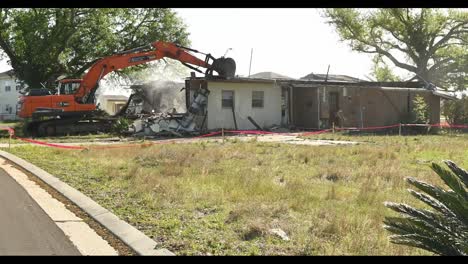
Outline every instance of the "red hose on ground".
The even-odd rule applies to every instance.
[[[29,139],[18,137],[14,136],[14,138],[24,141],[29,142],[35,144],[43,145],[51,147],[69,149],[85,149],[85,147],[77,146],[70,146],[57,144],[49,143],[46,142]]]
[[[90,147],[74,146],[70,146],[58,144],[51,143],[30,139],[18,137],[14,135],[14,129],[10,127],[0,128],[0,130],[7,130],[12,138],[17,139],[35,144],[47,146],[56,148],[71,149],[109,149],[116,148],[135,147],[139,146],[140,147],[153,145],[158,144],[165,144],[174,142],[176,140],[172,140],[158,141],[149,143],[139,144],[133,144],[113,146],[96,146]],[[335,128],[336,131],[350,130],[354,131],[367,130],[375,130],[393,128],[401,126],[425,126],[447,128],[468,128],[468,125],[456,125],[442,124],[397,124],[385,126],[380,126],[360,128]],[[324,133],[332,132],[332,129],[326,129],[324,130],[314,131],[297,134],[280,132],[276,132],[253,130],[224,130],[225,133],[241,134],[260,135],[269,135],[273,134],[280,135],[303,136],[316,135]],[[194,137],[191,139],[203,138],[221,134],[223,133],[222,131],[217,131],[206,134]]]

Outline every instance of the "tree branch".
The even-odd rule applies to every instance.
[[[401,42],[406,44],[406,41],[403,39],[402,39],[396,34],[394,29],[389,28],[386,24],[382,23],[379,23],[378,26],[382,27],[384,29],[388,32],[397,40]]]
[[[400,50],[400,51],[404,53],[408,53],[411,52],[407,49],[405,49],[399,46],[398,44],[392,43],[388,41],[383,40],[381,37],[382,36],[376,36],[379,40],[381,45],[382,44],[387,45],[393,48],[394,49]]]
[[[403,15],[397,10],[394,9],[390,9],[390,12],[404,24],[406,28],[408,28],[412,26],[410,22],[409,24],[408,21],[404,19]],[[409,9],[408,8],[406,9],[407,13],[407,17],[409,20],[409,12],[408,14]]]
[[[346,23],[342,24],[342,25],[346,27],[350,32],[356,40],[368,46],[375,48],[375,51],[366,50],[362,49],[359,49],[359,51],[369,53],[380,53],[384,55],[388,58],[397,66],[405,69],[412,72],[416,72],[417,68],[408,64],[398,61],[395,57],[388,52],[382,49],[377,45],[368,42],[358,36],[357,35],[351,27]]]
[[[466,22],[462,22],[450,29],[448,33],[433,46],[429,48],[429,53],[431,54],[435,53],[436,50],[439,49],[439,46],[446,42],[454,35],[458,33],[457,30],[459,28],[465,25],[468,25],[468,21],[464,21]]]
[[[438,29],[433,31],[436,32],[432,35],[431,36],[430,42],[429,43],[429,47],[433,47],[435,40],[439,35],[438,33],[440,32],[449,25],[449,22],[447,21],[445,21],[441,26],[437,28]]]
[[[432,67],[428,69],[428,72],[433,72],[437,70],[439,68],[444,64],[454,59],[452,58],[445,58],[440,61],[436,62],[433,66],[430,66]]]
[[[389,59],[397,66],[401,68],[403,68],[409,71],[416,72],[417,72],[417,68],[411,65],[398,61],[393,55],[377,46],[375,46],[373,47],[377,50],[376,51],[384,55]]]
[[[90,61],[88,62],[83,65],[79,70],[75,71],[73,75],[80,76],[89,68],[96,62],[100,59],[94,59],[96,60]]]
[[[15,66],[19,66],[22,65],[18,59],[16,55],[7,42],[0,36],[0,46],[5,53],[6,53],[10,60],[12,67],[15,68]]]

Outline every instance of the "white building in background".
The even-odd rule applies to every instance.
[[[248,118],[252,119],[262,128],[268,128],[274,126],[279,126],[287,122],[287,112],[282,111],[283,95],[281,86],[277,85],[276,80],[270,79],[248,78],[218,79],[208,79],[200,78],[187,79],[186,86],[191,93],[190,98],[192,98],[195,91],[199,88],[205,88],[210,91],[207,104],[206,121],[203,126],[208,130],[214,130],[223,128],[228,129],[249,130],[257,128]]]
[[[98,105],[99,103],[99,108],[104,111],[111,115],[115,115],[117,113],[125,106],[129,98],[129,97],[122,95],[108,95],[110,94],[103,95],[102,93],[99,97]]]
[[[17,105],[19,96],[21,96],[20,92],[21,86],[19,82],[13,74],[11,70],[4,72],[0,73],[0,121],[5,120],[15,120],[18,118],[16,114],[17,114]]]

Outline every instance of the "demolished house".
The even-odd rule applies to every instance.
[[[191,78],[186,81],[187,90],[192,94],[199,89],[207,89],[210,93],[207,103],[206,121],[202,125],[204,130],[230,129],[247,130],[262,128],[266,129],[278,126],[300,129],[321,129],[335,126],[360,128],[365,127],[391,125],[406,121],[414,108],[414,98],[418,95],[424,98],[429,108],[430,124],[440,123],[440,99],[454,99],[454,97],[432,85],[419,82],[367,82],[349,78],[345,81],[329,81],[305,79],[298,80],[282,78],[274,79],[252,78],[235,78],[227,80],[212,80],[204,78]]]
[[[134,135],[147,137],[156,136],[174,135],[178,136],[199,134],[211,130],[215,130],[219,128],[246,129],[265,129],[269,127],[281,125],[281,90],[276,88],[271,80],[244,78],[223,79],[219,78],[194,78],[185,81],[185,85],[171,82],[156,82],[132,86],[133,92],[127,104],[119,115],[125,116],[133,121],[129,132]],[[254,124],[254,120],[258,120],[258,124]]]
[[[274,80],[268,79],[244,78],[221,79],[192,78],[186,81],[186,87],[188,94],[187,99],[192,99],[199,89],[209,90],[205,116],[205,122],[199,126],[204,130],[216,130],[221,128],[238,130],[265,129],[274,126],[280,126],[282,123],[282,103],[281,90],[276,84]]]
[[[133,91],[128,101],[119,114],[133,121],[128,132],[136,136],[158,136],[171,135],[182,136],[186,134],[200,133],[200,128],[196,126],[196,119],[203,115],[204,109],[207,99],[207,91],[199,91],[195,94],[191,104],[187,105],[186,94],[182,91],[185,90],[184,84],[170,81],[155,81],[140,85],[134,85],[130,87]]]
[[[454,99],[454,97],[432,85],[419,82],[369,82],[346,76],[333,77],[322,80],[320,75],[316,78],[293,79],[282,75],[263,74],[257,79],[254,74],[251,78],[237,77],[228,79],[197,77],[186,78],[185,84],[172,82],[154,83],[133,86],[134,92],[128,104],[123,110],[127,112],[127,116],[133,116],[135,121],[132,126],[132,134],[147,136],[174,135],[180,136],[201,134],[205,132],[223,129],[244,130],[265,130],[282,127],[302,130],[331,128],[332,126],[356,128],[391,125],[405,122],[414,109],[414,98],[418,95],[424,98],[429,108],[430,124],[440,123],[440,99]]]
[[[333,124],[340,127],[353,127],[358,128],[391,125],[408,122],[410,117],[414,112],[414,97],[419,96],[423,97],[429,108],[429,124],[436,124],[440,122],[440,109],[441,99],[454,99],[451,95],[447,94],[433,86],[418,82],[331,82],[304,80],[299,80],[280,84],[290,98],[288,122],[289,124],[299,128],[330,128]]]
[[[99,107],[106,112],[111,115],[114,115],[120,111],[125,105],[128,100],[128,96],[122,95],[107,94],[103,95],[99,95]]]

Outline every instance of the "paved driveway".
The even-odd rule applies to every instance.
[[[2,169],[0,169],[0,255],[81,255],[71,242],[53,221],[26,192],[23,188]]]

